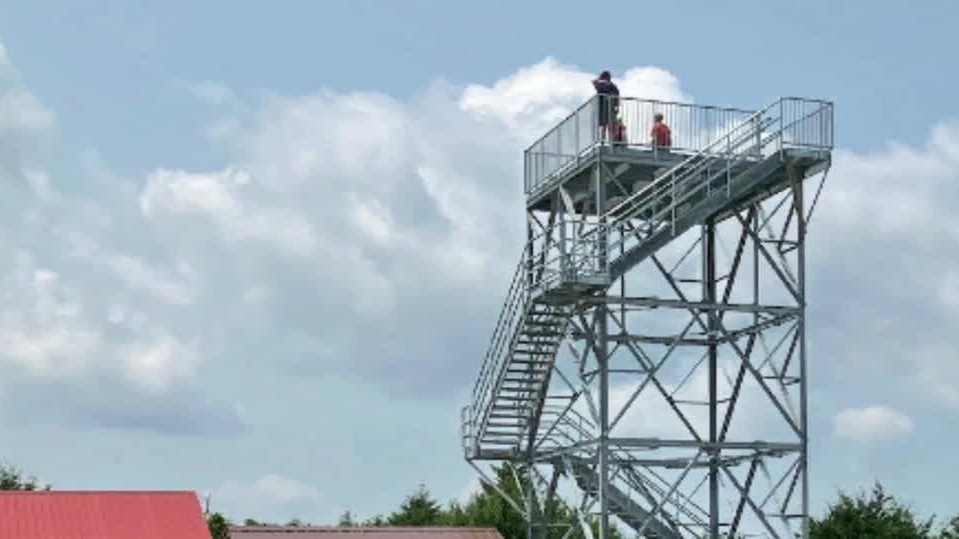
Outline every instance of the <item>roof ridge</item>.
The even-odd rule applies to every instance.
[[[141,494],[159,495],[178,494],[191,494],[196,495],[196,491],[188,490],[29,490],[11,490],[7,491],[0,491],[0,495],[118,495]]]
[[[280,525],[234,525],[229,528],[241,532],[246,530],[255,531],[287,530],[320,531],[332,531],[346,533],[383,532],[400,531],[437,532],[460,531],[491,531],[497,529],[493,527],[470,527],[448,526],[351,526],[317,525],[286,526]]]

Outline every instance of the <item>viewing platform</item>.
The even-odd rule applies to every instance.
[[[734,173],[776,153],[782,158],[801,157],[808,166],[827,160],[832,147],[832,104],[824,101],[785,97],[761,111],[624,97],[613,102],[594,96],[566,117],[530,146],[524,153],[524,189],[529,210],[550,211],[550,195],[560,186],[564,187],[580,213],[595,214],[597,206],[592,182],[596,164],[602,161],[607,169],[603,184],[607,193],[606,207],[612,207],[622,199],[650,185],[656,177],[693,156],[710,157],[719,168],[729,165]],[[654,146],[650,132],[656,114],[660,114],[673,135],[670,148]],[[601,117],[619,121],[624,128],[622,140],[613,141],[599,124]],[[752,137],[742,140],[747,129]]]
[[[831,102],[785,97],[757,111],[629,98],[601,99],[597,96],[584,103],[525,151],[524,184],[531,230],[527,247],[531,296],[548,303],[564,304],[592,291],[601,291],[630,268],[694,225],[725,218],[758,198],[768,198],[794,183],[829,168],[833,137]],[[654,145],[650,131],[657,114],[672,131],[672,144],[668,147]],[[622,126],[621,136],[613,139],[610,126]],[[599,125],[601,117],[610,119],[606,127]]]

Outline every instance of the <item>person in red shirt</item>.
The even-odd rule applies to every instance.
[[[657,112],[654,116],[654,124],[651,131],[652,145],[658,148],[662,148],[667,149],[671,147],[671,132],[668,126],[663,121],[663,115]]]

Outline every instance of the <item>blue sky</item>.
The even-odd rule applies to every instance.
[[[954,99],[957,4],[949,2],[632,3],[598,10],[580,3],[284,2],[282,7],[218,2],[100,2],[96,6],[39,1],[0,3],[0,244],[3,305],[0,309],[2,456],[62,488],[189,488],[214,492],[214,505],[237,517],[331,521],[346,508],[363,517],[389,510],[422,481],[442,500],[463,496],[474,480],[457,447],[458,410],[476,372],[522,237],[521,151],[557,109],[574,106],[591,89],[571,85],[606,67],[620,77],[633,67],[635,87],[649,96],[754,108],[783,95],[808,95],[837,101],[837,162],[810,240],[814,498],[819,509],[839,488],[858,489],[880,479],[924,511],[951,514],[952,479],[940,466],[959,433],[959,366],[952,338],[958,314],[959,103]]]

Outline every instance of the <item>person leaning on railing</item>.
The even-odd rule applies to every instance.
[[[608,133],[609,139],[613,139],[613,127],[619,124],[617,119],[619,106],[619,92],[618,88],[611,80],[611,75],[609,71],[603,71],[592,83],[599,97],[598,102],[599,110],[598,114],[599,120],[600,140],[604,140]]]

